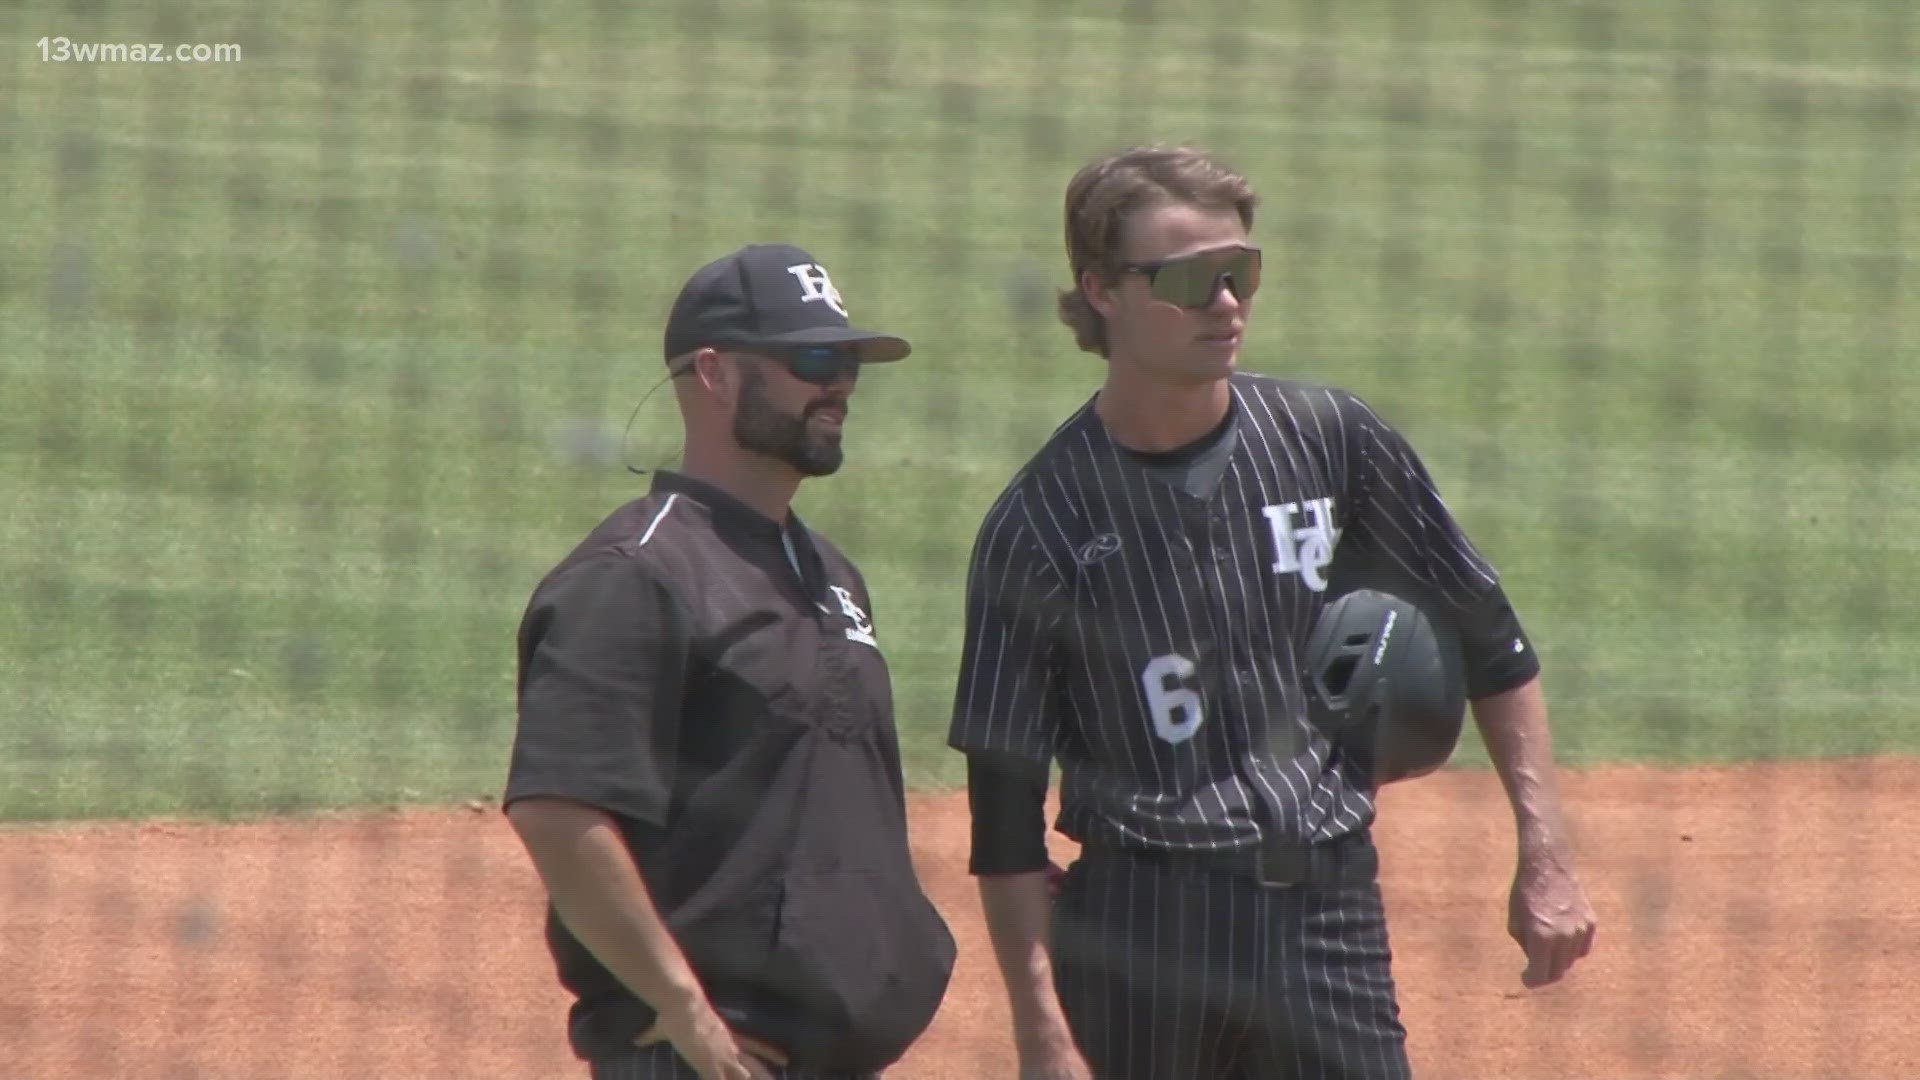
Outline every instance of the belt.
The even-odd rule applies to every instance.
[[[1302,886],[1345,887],[1373,884],[1378,874],[1378,852],[1368,831],[1316,843],[1262,840],[1254,845],[1234,849],[1194,850],[1151,848],[1119,844],[1105,838],[1090,839],[1083,849],[1088,853],[1108,853],[1151,865],[1222,872],[1250,880],[1263,888],[1285,888]]]

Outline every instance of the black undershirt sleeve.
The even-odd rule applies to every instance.
[[[975,753],[967,755],[968,790],[972,827],[969,873],[980,876],[1013,874],[1044,870],[1051,860],[1045,842],[1045,802],[1049,778],[1049,768],[1026,759],[997,753]]]

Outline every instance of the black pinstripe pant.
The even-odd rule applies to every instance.
[[[1383,897],[1377,884],[1268,888],[1223,871],[1160,864],[1106,851],[1089,851],[1071,867],[1053,912],[1053,964],[1057,993],[1081,1052],[1099,1080],[1403,1080],[1412,1076],[1392,980]]]
[[[669,1045],[661,1044],[642,1049],[623,1050],[594,1055],[590,1065],[591,1080],[698,1080],[698,1075]],[[878,1080],[879,1074],[808,1070],[796,1068],[770,1068],[771,1073],[780,1080]]]

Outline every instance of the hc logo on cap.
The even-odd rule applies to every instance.
[[[798,280],[802,289],[802,302],[822,301],[843,318],[849,317],[842,298],[825,269],[817,263],[800,263],[786,267],[787,272]]]
[[[850,325],[846,302],[821,262],[810,252],[790,244],[749,244],[700,268],[684,283],[669,315],[663,344],[668,362],[703,347],[743,351],[768,350],[779,351],[801,346],[842,346],[856,351],[862,362],[891,362],[908,356],[912,349],[904,338]]]

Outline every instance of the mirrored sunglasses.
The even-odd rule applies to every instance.
[[[1155,299],[1185,308],[1195,309],[1209,306],[1223,286],[1242,302],[1250,299],[1259,288],[1262,263],[1261,249],[1252,247],[1234,247],[1209,250],[1173,259],[1123,265],[1122,271],[1146,275],[1151,294]]]

